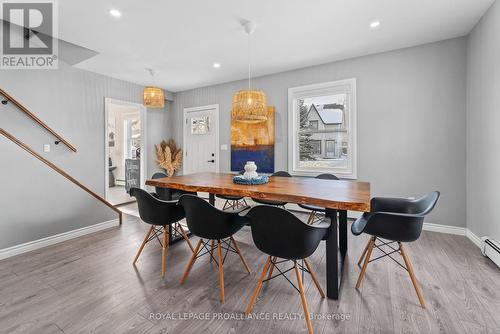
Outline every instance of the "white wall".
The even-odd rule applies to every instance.
[[[291,87],[357,77],[358,139],[358,179],[371,182],[373,195],[390,196],[418,196],[433,190],[441,190],[442,196],[441,201],[427,222],[465,227],[466,221],[465,169],[466,161],[465,153],[466,137],[465,115],[466,69],[466,38],[460,38],[431,44],[280,73],[252,79],[253,86],[266,92],[268,104],[276,106],[275,170],[287,170],[287,89]],[[182,108],[219,103],[220,107],[220,144],[229,144],[229,132],[231,99],[234,92],[245,87],[247,81],[238,81],[181,92],[174,94],[173,133],[178,142],[182,143]],[[229,171],[230,151],[221,151],[221,171]]]
[[[468,77],[467,98],[467,227],[478,236],[492,236],[500,241],[500,3],[496,1],[470,34],[468,41],[467,73]]]
[[[6,106],[0,105],[0,117],[1,127],[10,132],[103,197],[105,164],[104,157],[104,98],[108,97],[133,102],[142,103],[142,87],[137,85],[77,69],[61,63],[59,70],[3,70],[0,75],[0,86],[18,100],[76,147],[79,152],[73,153],[61,144],[57,146],[53,145],[54,138],[21,113],[11,104]],[[0,184],[2,188],[0,195],[0,249],[102,222],[117,217],[114,212],[0,135]],[[169,135],[169,111],[150,109],[148,113],[148,176],[156,169],[153,144]],[[51,153],[43,153],[43,143],[51,143],[52,149]]]

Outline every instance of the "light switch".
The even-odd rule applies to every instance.
[[[43,149],[44,152],[46,153],[50,152],[50,144],[44,144]]]
[[[226,144],[222,144],[220,147],[221,150],[224,151],[228,150],[228,145]]]

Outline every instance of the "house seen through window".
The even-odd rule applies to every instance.
[[[290,169],[293,174],[304,175],[316,175],[324,172],[335,174],[340,177],[349,178],[355,178],[356,167],[355,162],[355,80],[346,80],[337,82],[293,88],[289,90],[289,104],[293,109],[291,114],[294,123],[292,136]]]

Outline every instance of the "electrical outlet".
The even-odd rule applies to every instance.
[[[44,152],[46,153],[50,152],[50,144],[44,144],[43,149]]]

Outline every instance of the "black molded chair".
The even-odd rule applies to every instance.
[[[326,211],[326,209],[321,207],[311,205],[303,204],[297,204],[302,208],[307,210],[311,210],[309,217],[307,221],[308,224],[313,224],[324,219],[324,214]],[[332,174],[324,173],[326,174],[321,174],[316,176],[315,178],[317,179],[332,180],[338,180],[340,179],[336,176]],[[318,213],[323,213],[323,215],[319,215]]]
[[[184,207],[188,227],[192,234],[201,238],[195,247],[193,254],[186,267],[180,283],[184,283],[196,259],[209,253],[211,261],[214,260],[218,266],[220,281],[220,299],[223,303],[225,298],[224,291],[224,284],[223,265],[228,252],[237,253],[247,272],[250,273],[250,269],[247,264],[233,236],[237,232],[247,223],[247,219],[239,214],[249,207],[234,211],[223,211],[216,208],[206,201],[196,196],[190,195],[182,195],[178,202]],[[217,250],[217,259],[213,254],[213,250]],[[226,255],[222,255],[224,249]]]
[[[156,192],[158,198],[162,200],[169,200],[168,196],[168,192],[170,191],[171,198],[170,200],[178,200],[182,195],[186,194],[197,195],[197,193],[195,192],[190,192],[177,189],[172,189],[160,187],[155,187],[155,194]],[[153,174],[152,179],[155,179],[164,178],[168,177],[165,173],[159,172]]]
[[[355,287],[359,289],[367,267],[368,263],[384,257],[388,256],[402,267],[407,270],[409,274],[421,306],[425,309],[425,302],[419,287],[411,264],[402,243],[405,242],[412,242],[418,239],[421,233],[425,216],[431,212],[435,206],[439,198],[440,194],[437,190],[415,200],[397,198],[373,198],[371,201],[371,213],[365,213],[352,224],[351,230],[354,235],[359,235],[363,233],[371,234],[371,237],[362,254],[358,262],[359,266],[364,259],[362,268]],[[372,260],[370,260],[374,247],[382,251],[382,255]],[[394,253],[398,253],[402,256],[405,266],[391,256]],[[392,246],[393,243],[398,243],[398,249]],[[384,241],[380,239],[389,240]]]
[[[220,199],[225,200],[222,210],[236,210],[240,208],[248,207],[248,205],[244,197],[242,196],[238,196],[224,195],[216,194],[215,197]],[[245,171],[241,171],[237,174],[242,175]]]
[[[168,225],[173,225],[174,231],[181,235],[185,239],[192,251],[194,251],[193,247],[182,227],[178,222],[185,217],[184,210],[176,201],[164,201],[157,198],[143,189],[132,187],[130,190],[130,196],[136,197],[138,206],[140,218],[144,222],[151,225],[134,259],[133,264],[135,265],[146,243],[156,238],[162,246],[162,263],[161,276],[164,277],[165,273],[165,268],[166,256],[169,239]],[[159,237],[160,237],[163,232],[162,242]]]
[[[256,198],[252,198],[253,201],[257,203],[262,204],[271,205],[281,207],[284,209],[287,202],[280,201],[268,200]],[[275,177],[292,177],[288,172],[284,171],[279,171],[274,173],[270,176]]]
[[[329,221],[313,225],[309,225],[303,222],[289,211],[275,206],[261,205],[252,208],[246,215],[249,219],[254,242],[257,248],[268,255],[266,262],[246,310],[247,316],[252,310],[256,299],[264,282],[279,276],[284,276],[296,289],[300,295],[309,333],[313,333],[302,282],[299,270],[309,273],[322,298],[326,297],[317,279],[306,258],[312,255],[327,232],[330,226]],[[294,269],[298,287],[293,284],[284,274]],[[290,262],[294,265],[287,269],[280,268],[276,265]],[[279,273],[273,276],[273,269],[276,269]],[[303,259],[303,263],[298,262]]]

